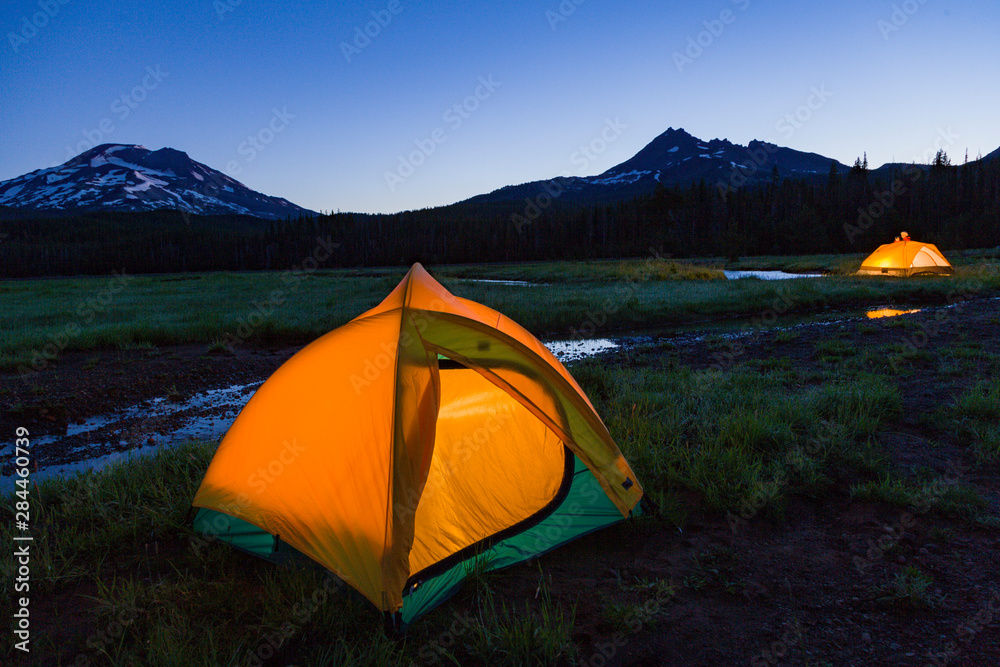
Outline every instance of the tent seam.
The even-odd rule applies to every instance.
[[[395,476],[394,474],[396,439],[395,423],[397,423],[399,374],[399,344],[411,295],[412,279],[408,273],[406,288],[404,292],[402,305],[400,309],[400,320],[395,344],[396,352],[393,371],[393,405],[391,413],[389,462],[386,495],[386,503],[385,526],[383,535],[382,556],[382,574],[385,578],[385,569],[388,553],[387,548],[390,532],[394,524],[392,497]],[[383,604],[387,602],[384,586],[386,582],[382,581],[382,592]]]

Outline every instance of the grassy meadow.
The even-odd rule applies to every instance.
[[[559,550],[537,562],[537,591],[527,601],[507,595],[504,574],[475,572],[461,593],[395,640],[375,630],[382,620],[368,602],[338,591],[316,570],[278,569],[219,544],[203,544],[191,533],[188,508],[216,444],[196,442],[73,479],[44,481],[32,490],[34,544],[33,587],[46,598],[47,631],[34,635],[35,653],[66,664],[223,665],[268,664],[324,665],[329,664],[591,664],[592,647],[577,636],[579,591],[561,591],[544,569],[559,561]],[[963,383],[954,400],[934,407],[933,447],[953,447],[942,432],[961,433],[964,454],[986,466],[999,460],[1000,394],[990,379],[1000,375],[1000,357],[976,344],[974,331],[965,330],[953,342],[911,354],[889,339],[860,348],[839,332],[811,342],[790,331],[773,336],[769,354],[738,356],[732,363],[706,366],[684,362],[668,342],[570,365],[660,512],[615,527],[622,536],[685,528],[694,513],[736,526],[763,520],[783,524],[792,499],[847,496],[902,508],[919,504],[932,516],[948,517],[977,530],[1000,526],[981,489],[968,479],[942,484],[943,473],[926,468],[914,475],[893,465],[882,436],[910,417],[902,382],[930,369]],[[537,334],[566,334],[600,311],[608,319],[601,332],[726,317],[754,318],[782,303],[782,312],[807,312],[839,305],[908,302],[945,303],[957,293],[966,298],[997,295],[1000,279],[991,265],[970,254],[951,278],[877,279],[840,275],[783,282],[721,280],[721,266],[656,260],[430,268],[432,275],[457,294],[495,307]],[[404,274],[402,268],[365,271],[319,271],[289,287],[280,274],[224,274],[134,277],[66,347],[77,349],[202,342],[208,345],[237,326],[276,289],[284,300],[247,338],[248,343],[309,340],[378,303]],[[87,278],[0,283],[0,306],[11,334],[0,348],[9,369],[76,317],[110,282]],[[650,577],[601,591],[603,610],[588,633],[654,626],[665,608],[681,598],[697,601],[721,581],[724,558],[713,551],[680,582]],[[744,260],[746,268],[837,271],[848,263],[841,257]],[[908,584],[929,575],[911,569],[880,594],[902,613],[927,597]],[[877,337],[876,324],[861,323],[850,335]],[[535,286],[478,283],[469,279],[531,281]],[[15,565],[8,549],[2,561],[4,577],[12,577]],[[0,539],[11,544],[13,520],[5,520]],[[705,343],[709,350],[730,350],[722,339]],[[916,325],[902,321],[890,325],[904,335]],[[64,640],[59,625],[79,630]],[[3,612],[14,613],[8,597]]]
[[[0,342],[0,369],[13,369],[51,359],[66,350],[162,346],[186,343],[242,343],[307,342],[341,325],[380,302],[405,274],[405,268],[353,270],[319,270],[309,273],[227,273],[120,276],[19,280],[0,282],[0,307],[5,335]],[[828,277],[793,281],[724,280],[721,261],[678,261],[650,258],[634,260],[428,267],[433,276],[457,295],[492,306],[540,336],[569,336],[595,322],[607,333],[724,318],[749,318],[779,307],[781,313],[810,312],[840,306],[893,302],[944,303],[955,295],[969,295],[1000,286],[1000,273],[979,253],[955,257],[956,275],[946,279],[897,280],[846,275],[860,264],[860,257],[827,256],[748,259],[732,266],[742,269],[785,269],[798,272],[821,271]],[[507,285],[477,280],[525,281],[533,285]]]

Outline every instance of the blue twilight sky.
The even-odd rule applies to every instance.
[[[0,181],[62,162],[97,143],[139,143],[151,149],[172,146],[260,191],[315,210],[389,212],[446,204],[507,185],[564,174],[597,174],[630,157],[668,127],[682,127],[701,139],[725,138],[743,144],[756,138],[850,162],[866,150],[872,167],[888,161],[926,160],[942,146],[956,163],[1000,148],[1000,6],[993,0],[844,0],[824,2],[721,0],[686,2],[583,0],[448,1],[400,0],[277,3],[260,0],[6,0],[0,9],[0,119]]]

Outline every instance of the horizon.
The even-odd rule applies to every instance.
[[[256,6],[236,0],[186,0],[170,6],[115,0],[95,9],[64,0],[16,1],[0,10],[7,52],[0,69],[8,93],[0,102],[9,135],[0,159],[0,181],[59,164],[103,142],[176,149],[260,192],[318,212],[392,213],[450,204],[508,186],[562,175],[594,176],[630,158],[672,126],[703,140],[722,139],[745,146],[753,139],[827,157],[849,166],[865,153],[872,168],[891,162],[927,162],[942,148],[957,165],[1000,148],[1000,131],[990,110],[1000,108],[1000,88],[982,77],[1000,58],[995,38],[1000,22],[996,8],[982,0],[965,0],[942,7],[924,0],[860,2],[810,8],[762,6],[752,0],[729,0],[682,7],[631,7],[579,0],[524,1],[503,6],[449,7],[443,3],[394,0],[331,4],[326,8]],[[609,122],[621,129],[584,156],[579,151],[598,139]]]

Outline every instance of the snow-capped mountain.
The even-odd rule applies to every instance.
[[[680,129],[669,128],[630,159],[596,176],[560,178],[507,187],[467,200],[473,202],[498,201],[532,197],[544,191],[558,190],[563,201],[605,202],[617,200],[653,191],[658,184],[686,186],[704,180],[709,187],[727,186],[734,188],[770,180],[776,167],[780,177],[794,177],[827,176],[833,163],[839,174],[848,171],[849,167],[829,158],[813,153],[802,152],[761,141],[751,141],[746,147],[723,139],[701,140]]]
[[[281,198],[268,196],[252,190],[226,175],[190,158],[186,153],[170,148],[153,151],[139,145],[103,144],[86,151],[59,166],[38,170],[0,183],[0,206],[16,207],[22,212],[69,214],[88,211],[144,211],[162,209],[175,209],[189,214],[204,215],[236,214],[275,219],[317,214]]]

